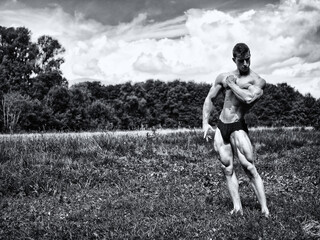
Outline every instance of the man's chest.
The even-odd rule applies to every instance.
[[[248,76],[244,77],[243,76],[239,78],[237,76],[236,83],[239,87],[243,89],[247,89],[249,86],[253,85],[255,80],[254,79],[252,76]]]

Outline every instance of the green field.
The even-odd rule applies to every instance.
[[[204,142],[201,131],[178,132],[167,134],[152,132],[148,134],[119,134],[111,133],[89,134],[68,134],[0,136],[0,239],[320,239],[320,196],[319,192],[320,172],[320,133],[312,130],[251,130],[250,136],[255,146],[257,168],[264,182],[271,217],[267,219],[261,216],[258,202],[238,161],[235,166],[240,184],[240,192],[244,209],[243,216],[228,216],[232,206],[216,153],[212,149],[212,143]]]

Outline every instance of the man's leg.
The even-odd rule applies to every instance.
[[[219,153],[220,159],[221,164],[222,162],[222,167],[224,174],[226,177],[227,186],[232,199],[233,205],[233,209],[230,213],[232,214],[238,212],[242,214],[242,207],[240,199],[239,190],[239,186],[237,178],[233,168],[233,151],[230,143],[225,143],[221,135],[221,133],[219,129],[217,127],[214,140],[214,146],[215,150]]]
[[[238,130],[231,134],[231,142],[235,147],[240,162],[242,166],[250,180],[251,186],[252,186],[260,204],[262,213],[267,217],[269,216],[269,211],[267,207],[266,199],[263,182],[254,164],[254,157],[253,148],[250,140],[246,132],[242,130]]]

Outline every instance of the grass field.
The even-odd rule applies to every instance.
[[[244,216],[233,216],[227,215],[232,207],[225,180],[220,168],[216,153],[212,151],[212,143],[206,143],[202,137],[202,133],[197,131],[163,134],[152,133],[148,134],[68,134],[1,136],[0,141],[0,239],[283,239],[320,239],[320,196],[319,192],[320,172],[320,132],[309,130],[257,130],[250,133],[257,154],[256,165],[264,181],[271,217],[267,219],[261,216],[259,205],[244,173],[237,160],[235,166],[240,184],[240,192],[244,209]]]

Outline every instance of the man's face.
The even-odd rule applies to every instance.
[[[233,58],[233,60],[236,64],[238,71],[239,69],[240,74],[245,74],[249,72],[250,68],[250,58],[251,56],[249,51],[244,54],[241,55],[239,54],[235,56],[237,57]]]

